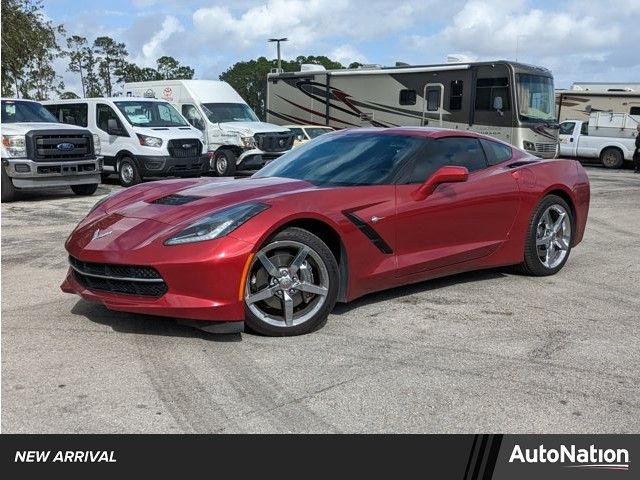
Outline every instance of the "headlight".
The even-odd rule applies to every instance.
[[[255,145],[255,139],[251,136],[241,136],[240,138],[240,142],[243,147],[248,148],[253,148]]]
[[[97,134],[93,134],[94,150],[95,155],[100,155],[101,151],[101,145],[99,136]]]
[[[144,146],[155,147],[161,147],[163,143],[163,141],[161,138],[143,135],[141,134],[137,134],[139,141],[140,145]]]
[[[224,236],[230,233],[258,214],[270,207],[269,205],[258,203],[250,203],[236,206],[226,209],[201,219],[173,237],[165,241],[165,245],[175,245],[210,240]]]
[[[534,151],[536,151],[534,143],[525,140],[524,142],[523,140],[523,146],[525,150]]]
[[[9,157],[14,157],[22,158],[26,157],[26,150],[25,135],[2,135],[2,141],[3,145],[8,153]]]

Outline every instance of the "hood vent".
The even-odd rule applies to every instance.
[[[171,194],[157,199],[149,202],[153,204],[177,206],[187,204],[205,197],[187,195]]]

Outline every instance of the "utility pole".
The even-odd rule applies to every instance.
[[[281,48],[280,43],[286,41],[288,41],[288,38],[272,38],[267,41],[269,42],[276,42],[277,44],[277,51],[278,69],[279,73],[282,70],[281,65]]]

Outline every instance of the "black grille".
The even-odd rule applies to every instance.
[[[122,294],[156,297],[160,297],[167,292],[167,286],[160,274],[154,268],[148,267],[84,262],[69,256],[69,261],[74,271],[74,275],[79,284],[89,289]]]
[[[170,156],[174,158],[179,158],[198,157],[201,155],[202,145],[200,141],[195,139],[173,139],[168,142],[167,146]]]
[[[293,132],[284,132],[280,133],[275,132],[271,133],[256,133],[254,136],[257,147],[264,152],[283,152],[291,149],[294,141],[294,136]]]
[[[26,133],[28,156],[36,161],[57,161],[90,159],[94,158],[93,138],[90,132],[82,130],[39,130]]]
[[[186,195],[173,194],[162,197],[150,202],[154,204],[171,205],[183,205],[200,199],[204,197]]]

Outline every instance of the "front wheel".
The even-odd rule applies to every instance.
[[[256,253],[249,268],[245,286],[245,320],[248,327],[257,333],[273,336],[284,336],[305,334],[315,330],[323,325],[336,302],[338,290],[339,276],[337,262],[331,251],[322,240],[308,231],[298,228],[289,228],[279,233],[272,238]]]
[[[524,261],[520,269],[527,274],[537,276],[544,276],[556,274],[565,264],[570,254],[574,233],[574,222],[570,207],[563,199],[555,195],[547,195],[538,205],[535,210],[530,222],[525,243],[524,256]]]
[[[215,171],[218,176],[234,176],[236,171],[236,156],[233,151],[226,149],[222,149],[215,152],[213,162],[213,166]]]
[[[600,158],[601,162],[604,167],[614,169],[621,168],[624,162],[624,158],[621,151],[616,148],[606,148],[602,153]]]
[[[141,182],[142,178],[137,167],[135,162],[132,158],[124,157],[120,162],[118,170],[119,178],[121,186],[125,187],[129,187],[137,184]]]
[[[96,191],[98,187],[98,184],[83,184],[81,185],[71,185],[71,189],[76,195],[85,196],[93,195]]]

